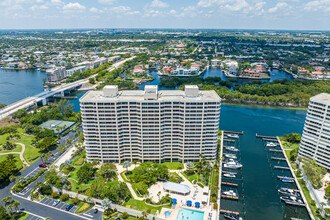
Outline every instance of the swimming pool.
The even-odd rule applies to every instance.
[[[192,210],[190,209],[185,209],[181,208],[179,211],[177,218],[177,220],[203,220],[204,216],[204,212]]]

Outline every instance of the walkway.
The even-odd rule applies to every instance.
[[[21,143],[14,143],[22,146],[22,151],[20,152],[14,152],[0,153],[0,156],[3,155],[15,154],[19,154],[20,159],[25,166],[29,166],[29,165],[25,160],[23,156],[25,149],[25,145]]]
[[[139,200],[141,201],[145,199],[143,198],[142,198],[138,196],[137,195],[133,188],[132,189],[132,184],[125,181],[120,174],[121,173],[125,171],[126,171],[126,169],[121,165],[116,165],[117,169],[117,174],[119,182],[120,181],[125,182],[129,189],[131,193],[135,200]],[[136,167],[132,165],[127,169],[128,170],[132,170]]]

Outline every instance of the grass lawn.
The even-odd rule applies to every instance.
[[[144,201],[137,200],[131,199],[126,203],[123,205],[129,208],[132,208],[140,211],[144,211],[148,213],[149,211],[152,214],[156,214],[157,210],[160,212],[162,208],[163,207],[171,208],[168,206],[164,206],[155,207],[147,205],[146,205]]]
[[[72,187],[72,191],[75,192],[87,190],[92,184],[93,182],[97,180],[98,179],[93,179],[86,183],[84,183],[78,184],[77,172],[79,168],[80,167],[75,167],[73,171],[71,171],[68,177],[68,178],[71,183]],[[76,188],[78,187],[79,189]]]
[[[81,159],[79,158],[84,158],[82,157],[86,156],[86,151],[84,151],[72,161],[72,165],[76,165],[76,163]]]
[[[78,205],[79,208],[74,212],[77,214],[83,213],[88,211],[94,206],[87,203],[81,203],[79,204]]]
[[[19,157],[19,154],[13,154],[16,160],[16,165],[18,169],[21,169],[23,166],[23,164]],[[0,162],[5,160],[7,156],[8,155],[0,155]]]
[[[23,155],[25,160],[29,163],[34,162],[32,161],[39,157],[39,149],[36,148],[32,146],[31,145],[34,138],[33,136],[27,135],[26,136],[23,132],[25,131],[21,128],[18,128],[18,134],[22,137],[18,140],[10,140],[11,143],[15,143],[15,142],[24,144],[25,146],[25,151]],[[0,136],[0,143],[1,145],[5,143],[6,142],[6,138],[10,135],[9,134],[5,134],[5,135]],[[22,149],[20,145],[18,147],[11,151],[14,152],[20,152]],[[6,151],[1,151],[4,152]]]
[[[162,164],[166,165],[169,170],[180,170],[184,168],[184,165],[180,162],[166,162],[162,163]]]
[[[29,215],[28,213],[23,212],[21,213],[20,214],[20,218],[17,220],[22,220],[26,219]]]
[[[182,172],[183,176],[184,176],[192,183],[194,183],[196,181],[197,182],[199,178],[200,180],[202,177],[202,175],[199,175],[196,173],[192,175],[189,175],[184,172]]]
[[[22,146],[17,144],[15,144],[15,148],[11,150],[4,150],[2,149],[4,148],[0,147],[1,150],[0,153],[16,152],[21,152],[22,150]]]

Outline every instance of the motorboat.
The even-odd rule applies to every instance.
[[[279,193],[284,195],[291,196],[299,196],[299,197],[301,196],[298,190],[291,189],[287,188],[280,188],[278,191]]]
[[[269,147],[275,147],[278,145],[276,143],[272,142],[267,142],[266,146]]]
[[[238,215],[234,213],[225,213],[224,216],[224,218],[234,220],[239,220],[239,215]]]
[[[239,135],[235,134],[227,134],[226,133],[227,137],[234,138],[239,138]]]
[[[236,178],[236,175],[233,173],[224,173],[223,176],[230,178]]]
[[[237,193],[232,190],[227,190],[229,191],[223,191],[222,194],[228,196],[237,197]]]
[[[242,164],[238,163],[238,162],[231,159],[226,163],[225,162],[224,167],[227,168],[234,169],[238,169],[242,167]]]
[[[238,149],[232,146],[227,146],[229,147],[224,147],[229,151],[237,152],[238,150]]]
[[[237,159],[237,156],[234,154],[225,154],[223,155],[227,158],[233,159]]]
[[[282,182],[287,183],[292,183],[295,181],[293,179],[287,178],[282,178]]]
[[[282,199],[280,200],[288,204],[297,205],[302,205],[305,203],[302,201],[303,200],[295,196],[283,196],[279,198]]]

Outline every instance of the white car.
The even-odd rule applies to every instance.
[[[53,206],[57,206],[60,202],[60,200],[56,200],[53,202]]]

